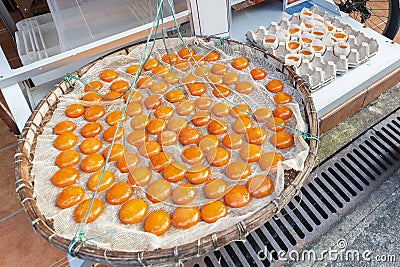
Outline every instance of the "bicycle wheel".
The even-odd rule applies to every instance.
[[[399,0],[335,0],[335,3],[339,6],[340,10],[344,12],[349,14],[349,16],[365,25],[365,26],[373,29],[379,33],[391,39],[395,37],[398,31],[399,27],[400,16],[399,5]]]

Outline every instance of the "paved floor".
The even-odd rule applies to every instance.
[[[16,148],[17,139],[13,134],[9,132],[5,124],[0,120],[0,191],[0,234],[1,238],[0,245],[0,266],[4,267],[47,266],[70,266],[67,264],[62,264],[66,258],[65,253],[52,246],[43,238],[35,233],[26,215],[21,208],[20,203],[15,192],[15,178],[14,173],[13,158]]]

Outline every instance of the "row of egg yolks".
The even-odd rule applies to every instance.
[[[56,158],[56,165],[60,168],[52,177],[52,183],[56,186],[64,188],[57,197],[57,205],[62,208],[69,208],[81,202],[84,196],[84,189],[78,186],[74,185],[79,178],[79,172],[73,167],[79,163],[81,155],[78,151],[71,149],[75,146],[77,138],[72,132],[76,129],[75,123],[70,120],[65,120],[58,123],[53,129],[54,132],[57,136],[54,142],[54,147],[62,152]],[[80,134],[85,138],[81,143],[79,147],[80,152],[86,156],[82,159],[80,167],[82,171],[89,173],[93,173],[88,182],[88,186],[89,190],[94,191],[101,174],[101,169],[105,163],[105,159],[108,153],[109,147],[105,149],[103,155],[96,153],[102,148],[102,142],[97,136],[103,131],[102,126],[98,122],[106,113],[103,107],[98,105],[94,105],[87,108],[79,104],[72,104],[66,108],[65,113],[66,117],[73,119],[83,116],[87,122],[80,130]],[[107,114],[105,121],[111,126],[103,132],[103,141],[111,142],[116,131],[116,125],[123,114],[119,111],[115,111]],[[115,144],[110,154],[109,160],[114,161],[124,156],[125,151],[123,146],[119,144]],[[114,176],[110,171],[105,171],[103,180],[98,190],[102,189],[114,181]],[[84,213],[81,208],[86,205],[88,201],[83,201],[75,211],[75,217],[77,221],[81,220]],[[92,213],[97,213],[101,210],[98,207],[93,209]],[[122,137],[122,130],[117,133],[117,139]],[[112,191],[110,188],[111,192],[119,190],[117,184]],[[88,221],[94,220],[92,215]],[[94,206],[99,203],[95,201]],[[114,200],[110,199],[111,203]]]
[[[171,64],[182,71],[187,71],[190,67],[188,62],[184,60],[192,61],[191,56],[201,65],[203,61],[201,59],[208,62],[213,62],[219,59],[220,57],[219,53],[213,51],[209,53],[204,57],[195,54],[193,49],[188,50],[184,48],[178,52],[179,57],[183,59],[178,61],[178,57],[175,53],[162,55],[162,61],[165,63]],[[119,77],[119,75],[115,70],[107,69],[101,72],[99,76],[102,81],[109,82],[113,82],[110,87],[111,92],[108,93],[102,97],[114,99],[119,97],[129,88],[129,84],[123,80],[113,81]],[[153,71],[153,75],[160,77],[164,77],[165,82],[173,84],[177,83],[177,80],[173,72],[169,71],[169,67],[160,65],[158,60],[153,58],[149,58],[142,68],[146,71]],[[85,92],[89,92],[83,96],[83,100],[90,101],[101,100],[102,96],[92,91],[99,91],[103,86],[101,82],[97,81],[92,81],[84,87]],[[231,66],[238,70],[241,70],[247,67],[249,63],[247,59],[243,57],[240,57],[233,60]],[[236,83],[238,76],[234,72],[229,72],[224,75],[221,80],[224,83],[228,85]],[[259,80],[264,79],[267,75],[265,71],[259,68],[255,68],[249,72],[254,80]],[[215,64],[212,71],[216,74],[224,74],[228,68],[222,64]],[[126,70],[127,74],[135,75],[139,67],[138,65],[131,65]],[[197,67],[194,72],[198,76],[204,76],[203,72],[209,73],[209,69],[202,67]],[[144,83],[148,84],[148,79],[151,77],[145,77],[138,81],[137,86],[140,88]],[[249,87],[248,83],[243,83],[238,86],[238,91],[244,91]],[[219,81],[220,78],[211,76],[210,78]],[[218,95],[217,91],[215,94]]]
[[[108,93],[102,97],[109,98],[119,98],[130,86],[125,80],[119,80],[115,81],[119,76],[117,71],[110,69],[106,69],[100,73],[99,77],[102,81],[109,82],[113,82],[110,87],[111,92]],[[177,68],[183,71],[188,70],[190,66],[187,61],[192,56],[196,57],[193,50],[181,49],[178,53],[183,60],[178,60],[178,56],[175,54],[163,55],[162,61],[173,64]],[[159,66],[159,61],[153,58],[149,58],[143,67],[145,71],[156,70],[152,73],[157,76],[165,76],[164,81],[168,83],[176,83],[176,79],[174,73],[169,71],[169,70],[166,66],[162,66],[157,70]],[[99,91],[104,85],[98,81],[93,81],[84,87],[84,91],[89,93],[84,95],[83,100],[92,101],[100,100],[103,98],[93,91]],[[221,56],[216,52],[211,52],[203,59],[206,61],[216,61]],[[138,69],[138,65],[131,65],[126,70],[127,74],[136,75]],[[147,81],[143,79],[138,81],[138,87]]]
[[[68,208],[80,203],[76,208],[74,212],[74,217],[77,222],[81,222],[88,206],[91,201],[89,199],[82,201],[84,197],[84,189],[78,186],[73,185],[79,177],[79,172],[73,167],[79,163],[80,159],[80,154],[75,150],[71,149],[74,145],[69,139],[77,140],[76,136],[72,132],[76,129],[76,125],[70,120],[66,120],[58,123],[53,129],[54,133],[58,135],[54,141],[54,145],[57,149],[62,151],[56,158],[56,164],[61,168],[52,176],[52,181],[56,186],[64,188],[57,197],[57,205],[62,208]],[[73,119],[83,116],[88,123],[81,128],[80,133],[85,139],[81,143],[79,147],[81,153],[87,155],[82,159],[80,167],[83,172],[92,173],[87,185],[90,191],[95,191],[102,173],[101,169],[104,165],[108,153],[109,147],[105,149],[103,155],[97,153],[101,148],[102,144],[101,140],[97,137],[103,130],[101,124],[97,122],[106,115],[103,105],[93,105],[85,109],[84,105],[76,104],[72,104],[66,108],[65,113],[66,117]],[[122,203],[129,199],[134,190],[129,183],[115,183],[107,192],[107,201],[111,204]],[[116,125],[122,116],[122,111],[115,111],[110,113],[106,116],[105,120],[110,127],[103,132],[103,140],[110,143],[114,137],[117,127]],[[87,222],[92,222],[103,212],[103,205],[101,201],[95,199],[88,217]],[[120,161],[125,153],[124,147],[120,144],[114,144],[109,156],[109,161]],[[105,170],[103,178],[97,189],[99,191],[103,191],[108,188],[114,181],[114,176],[112,172]],[[123,131],[121,127],[116,136],[116,140],[122,138]]]

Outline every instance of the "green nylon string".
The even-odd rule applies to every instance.
[[[116,230],[114,229],[112,229],[102,234],[100,234],[92,238],[89,238],[85,240],[85,242],[90,243],[94,245],[94,243],[90,241],[95,240],[101,238],[110,234],[112,234],[116,233]]]
[[[78,242],[82,243],[87,242],[90,240],[96,239],[111,233],[110,231],[102,235],[89,239],[86,238],[85,234],[85,230],[87,222],[88,216],[92,207],[95,198],[98,192],[98,188],[101,183],[111,152],[113,146],[122,121],[126,112],[126,106],[125,104],[121,118],[117,125],[116,131],[114,135],[113,139],[109,147],[109,150],[105,160],[106,162],[104,166],[94,193],[93,193],[91,201],[88,208],[85,213],[83,223],[79,224],[75,235],[73,239],[70,243],[68,250],[71,255],[73,246]],[[104,100],[116,100],[124,97],[127,92],[129,92],[129,96],[126,102],[128,104],[132,94],[132,90],[138,79],[143,69],[142,66],[145,64],[142,64],[145,53],[146,54],[151,35],[154,29],[154,22],[156,22],[155,28],[158,29],[159,25],[159,19],[158,19],[161,9],[162,18],[163,19],[163,14],[161,8],[162,4],[162,0],[158,2],[157,15],[155,21],[154,21],[143,52],[140,59],[139,67],[136,73],[134,81],[131,85],[129,89],[120,96],[116,98],[106,98],[99,93],[88,83],[79,77],[74,76],[70,74],[65,77],[64,76],[64,80],[69,83],[71,87],[73,87],[72,82],[73,80],[77,80],[81,82],[89,87],[98,95]],[[155,45],[156,35],[157,29],[154,34],[151,50],[148,55],[144,63],[147,62],[151,55]],[[169,59],[171,68],[171,59],[165,41],[163,20],[162,20],[162,32],[164,45],[168,54]],[[180,35],[179,27],[176,28]],[[173,15],[174,13],[173,9],[172,11]],[[194,61],[196,65],[198,63]]]
[[[199,62],[205,59],[206,57],[206,56],[215,51],[219,48],[222,47],[223,43],[223,39],[224,38],[220,37],[220,41],[219,42],[215,44],[214,48],[213,48],[200,59]]]
[[[73,77],[72,79],[73,76],[69,73],[62,79],[68,83],[71,88],[72,88],[76,87],[72,84]]]
[[[166,53],[168,57],[170,70],[173,70],[171,56],[169,52],[169,49],[167,47],[165,37],[164,21],[164,17],[163,10],[161,10],[161,20],[162,34],[162,38],[164,47],[166,51]]]
[[[320,142],[320,138],[317,136],[313,135],[310,133],[304,132],[297,129],[291,129],[293,130],[300,134],[301,135],[303,139],[308,140],[316,140],[319,144]]]
[[[71,81],[73,80],[80,81],[84,86],[88,86],[94,92],[104,100],[109,101],[117,100],[122,98],[130,91],[128,90],[127,90],[118,97],[114,98],[111,98],[105,97],[102,95],[96,90],[94,88],[90,83],[88,83],[83,79],[77,76],[75,76],[71,74],[67,74],[63,79],[71,85]]]
[[[85,213],[83,222],[79,223],[75,235],[71,241],[68,247],[68,253],[71,254],[73,246],[78,243],[83,243],[89,240],[93,240],[100,237],[104,236],[113,232],[112,230],[102,235],[89,239],[86,238],[85,231],[89,214],[92,208],[94,200],[98,192],[98,188],[103,178],[111,152],[113,145],[114,145],[116,136],[120,128],[127,109],[127,105],[130,101],[134,86],[136,85],[137,80],[140,75],[142,71],[142,64],[145,53],[146,54],[151,35],[156,24],[156,30],[159,25],[159,16],[162,5],[163,0],[159,0],[157,7],[157,14],[146,42],[144,50],[140,57],[139,66],[133,81],[128,89],[129,93],[126,103],[124,105],[121,118],[117,125],[116,130],[109,148],[105,161],[96,189],[93,193],[90,203]],[[157,30],[154,32],[153,44],[147,58],[146,57],[146,63],[152,53],[154,48]],[[72,78],[71,76],[65,78],[65,80],[71,84]]]

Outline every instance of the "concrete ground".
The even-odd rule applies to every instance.
[[[303,252],[307,250],[315,252],[318,260],[307,260],[289,263],[287,266],[356,266],[400,266],[400,168],[368,197],[347,214],[342,215],[339,220],[320,236],[303,248]],[[400,107],[400,83],[399,83],[368,106],[338,125],[322,137],[319,157],[322,162],[340,148],[344,146],[387,115]]]

